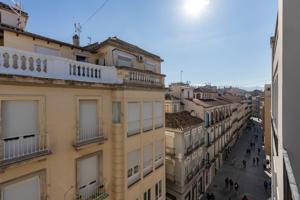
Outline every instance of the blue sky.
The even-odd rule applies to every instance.
[[[105,7],[82,27],[81,44],[88,44],[88,36],[92,36],[92,42],[101,41],[110,36],[115,36],[141,47],[160,56],[165,60],[162,64],[162,72],[167,75],[166,83],[180,81],[180,70],[183,70],[183,81],[189,81],[194,84],[200,84],[209,83],[220,86],[228,85],[239,86],[260,86],[271,81],[271,51],[269,41],[270,36],[274,34],[277,6],[277,0],[210,0],[209,4],[198,17],[189,17],[182,8],[185,0],[109,0]],[[71,43],[71,38],[74,31],[74,22],[82,23],[106,0],[22,0],[23,8],[30,16],[27,31],[33,32]],[[12,1],[5,0],[6,4]]]

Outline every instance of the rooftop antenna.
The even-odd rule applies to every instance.
[[[90,44],[91,44],[92,38],[93,37],[89,36],[87,37],[89,42],[87,43]]]
[[[81,27],[80,23],[74,23],[75,33],[75,35],[76,33],[79,37],[82,31],[82,25]]]
[[[180,83],[182,83],[182,78],[183,70],[181,70],[180,73]]]
[[[10,6],[8,7],[10,7],[12,11],[16,13],[18,17],[18,28],[21,28],[21,14],[22,10],[21,12],[22,9],[21,2],[16,2],[15,0],[11,0],[13,4],[13,6],[8,5]]]

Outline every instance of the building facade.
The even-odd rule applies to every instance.
[[[170,140],[179,141],[182,143],[174,145],[175,158],[166,156],[166,171],[172,173],[166,175],[167,181],[167,198],[172,199],[182,199],[191,200],[200,199],[202,194],[208,188],[217,172],[221,167],[228,154],[229,147],[233,146],[240,134],[242,134],[251,115],[251,110],[247,102],[243,102],[241,98],[237,96],[223,96],[219,95],[216,88],[210,86],[200,87],[193,87],[188,84],[178,83],[170,85],[168,97],[165,102],[166,110],[172,113],[166,113],[166,119],[168,119],[166,126],[166,142]],[[193,176],[186,173],[184,177],[179,178],[179,172],[184,170],[188,164],[181,165],[186,160],[192,160],[197,154],[202,160],[194,161],[199,165],[192,165],[193,167],[200,166],[198,175]],[[196,142],[199,140],[193,138],[198,134],[200,138],[200,150],[193,150],[193,146],[197,146],[190,142],[188,134],[191,133],[191,141]],[[181,112],[177,113],[170,109],[174,104],[180,105]],[[175,142],[170,144],[166,143],[166,154],[168,149]],[[190,159],[188,153],[186,157],[184,152],[190,152],[192,156]],[[184,179],[188,181],[186,185],[181,185]],[[191,120],[196,118],[202,121]],[[193,122],[196,124],[188,124],[188,122]],[[175,168],[170,170],[170,165]],[[183,122],[179,126],[178,122]],[[185,146],[186,149],[180,147]],[[193,174],[192,170],[189,172]],[[181,182],[176,179],[177,177]],[[199,153],[193,153],[195,151]]]
[[[270,84],[266,84],[264,90],[264,103],[263,110],[262,123],[264,134],[264,151],[266,156],[266,160],[270,161],[271,155],[271,86]]]
[[[300,59],[298,55],[300,44],[299,38],[300,30],[300,24],[296,21],[300,16],[299,10],[300,6],[300,1],[288,1],[278,0],[278,11],[275,31],[275,35],[271,38],[272,56],[272,91],[271,104],[272,132],[272,148],[271,152],[272,168],[272,198],[278,200],[293,199],[299,199],[299,194],[298,190],[300,181],[300,163],[299,146],[298,142],[300,138],[298,131],[298,126],[297,119],[299,119],[300,108],[297,100],[300,95],[299,90],[296,89],[299,84],[299,68],[297,67],[300,62]]]
[[[164,76],[161,72],[161,58],[136,46],[114,37],[101,42],[86,46],[79,46],[79,37],[75,35],[73,44],[63,42],[25,31],[25,26],[29,15],[22,11],[22,15],[17,16],[10,6],[0,3],[0,10],[2,22],[0,28],[0,133],[0,191],[2,200],[22,199],[27,200],[63,199],[67,200],[76,199],[80,200],[91,199],[165,199],[165,163],[164,96]]]

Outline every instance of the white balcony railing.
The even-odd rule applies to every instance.
[[[152,172],[153,169],[152,160],[149,160],[144,162],[143,171],[143,176],[145,176],[149,174],[151,172]]]
[[[118,79],[117,74],[117,70],[115,67],[103,66],[88,63],[84,62],[80,62],[60,57],[45,55],[28,51],[24,51],[6,47],[0,47],[0,73],[5,74],[27,76],[37,77],[44,78],[57,79],[79,81],[89,82],[104,83],[115,84],[122,83],[122,80]]]
[[[164,162],[163,158],[163,154],[161,154],[157,156],[155,160],[155,168],[157,168],[161,166],[161,164],[162,166]]]
[[[80,127],[77,133],[76,142],[76,144],[80,144],[83,143],[97,139],[103,139],[105,138],[103,133],[100,127],[96,126],[98,127]]]
[[[137,172],[135,173],[129,177],[128,178],[128,187],[129,187],[140,180],[140,174],[141,176],[140,172]]]
[[[93,184],[88,186],[80,189],[77,194],[76,194],[74,199],[77,200],[100,200],[104,199],[108,197],[108,195],[105,189],[105,187],[103,183],[95,183]]]
[[[48,146],[49,148],[47,134],[41,134],[43,135],[32,133],[34,134],[29,134],[17,136],[6,138],[0,140],[0,149],[2,150],[0,153],[0,165],[3,164],[11,162],[16,161],[23,158],[33,156],[43,152],[45,153],[49,151]]]

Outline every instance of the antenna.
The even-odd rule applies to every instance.
[[[92,38],[91,36],[86,37],[88,38],[89,42],[89,44],[91,44]]]
[[[181,70],[180,73],[180,83],[182,83],[182,78],[183,70]]]
[[[21,2],[16,2],[15,0],[11,0],[13,4],[13,6],[8,5],[10,6],[8,7],[10,7],[12,11],[16,13],[18,17],[18,28],[21,28],[21,14],[22,10],[21,12],[22,7],[21,6]]]
[[[82,29],[82,25],[81,27],[80,23],[74,23],[75,33],[76,34],[79,36],[80,36]]]

